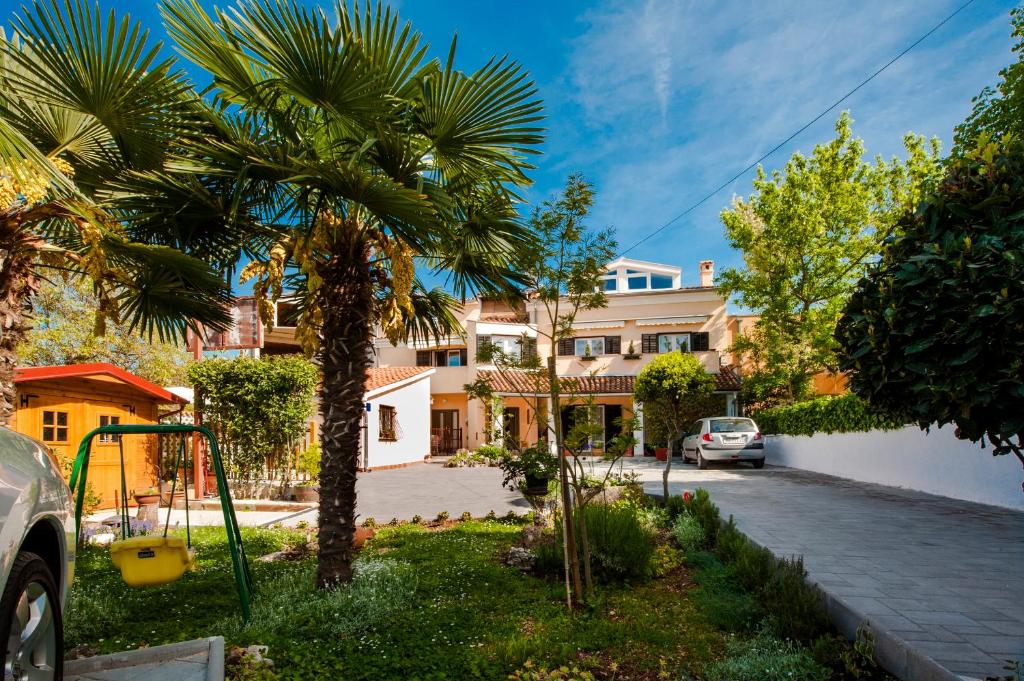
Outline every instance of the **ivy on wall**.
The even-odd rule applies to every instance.
[[[819,398],[789,405],[765,409],[752,415],[761,431],[768,434],[809,435],[824,433],[863,432],[877,429],[888,430],[898,429],[906,425],[903,419],[877,413],[869,409],[864,401],[854,394]]]

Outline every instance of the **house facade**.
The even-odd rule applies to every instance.
[[[510,371],[476,361],[479,348],[487,342],[511,354],[522,352],[525,338],[528,353],[534,349],[544,358],[554,351],[559,376],[576,378],[576,387],[559,415],[565,427],[580,415],[581,396],[593,395],[592,418],[605,425],[605,436],[590,443],[597,452],[617,431],[615,423],[619,417],[637,415],[635,455],[644,454],[648,433],[642,422],[642,406],[632,401],[634,377],[658,355],[667,352],[686,352],[696,356],[716,379],[716,390],[723,398],[725,413],[736,414],[740,377],[726,353],[737,325],[731,323],[724,300],[713,285],[714,263],[702,260],[696,284],[684,287],[681,268],[621,258],[608,264],[602,283],[607,299],[606,307],[579,312],[572,327],[572,336],[561,339],[553,349],[547,339],[551,332],[541,303],[528,299],[518,306],[484,299],[468,300],[458,315],[464,331],[461,335],[435,341],[393,346],[385,339],[376,340],[374,363],[377,368],[416,367],[433,369],[430,381],[430,438],[432,454],[452,453],[460,448],[473,449],[495,438],[524,445],[538,441],[550,424],[551,411],[545,399],[546,388],[525,372]],[[501,405],[488,405],[467,396],[465,386],[479,379],[486,380]]]

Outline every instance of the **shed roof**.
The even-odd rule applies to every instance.
[[[158,402],[181,404],[187,404],[187,400],[166,390],[160,386],[111,364],[101,362],[60,366],[23,367],[17,368],[14,380],[15,384],[28,382],[59,380],[65,378],[86,378],[100,375],[112,377],[145,394]]]

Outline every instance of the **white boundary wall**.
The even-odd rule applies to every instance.
[[[984,450],[978,444],[956,439],[952,425],[924,432],[914,425],[898,430],[827,434],[821,433],[811,436],[769,435],[766,444],[766,461],[771,464],[806,470],[866,482],[910,489],[947,497],[1020,510],[1024,510],[1024,492],[1021,488],[1024,470],[1014,454],[994,457],[989,443]]]

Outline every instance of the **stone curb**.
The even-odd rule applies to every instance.
[[[165,662],[169,662],[203,653],[208,655],[206,681],[224,681],[224,640],[221,636],[206,638],[80,659],[65,661],[64,672],[65,677],[82,676],[97,672],[127,668],[135,666]]]

